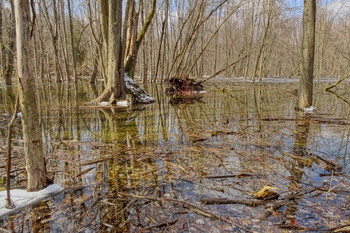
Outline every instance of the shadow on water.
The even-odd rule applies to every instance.
[[[122,109],[90,108],[83,104],[96,97],[102,87],[83,83],[77,86],[64,84],[57,85],[49,84],[39,86],[36,93],[39,98],[41,119],[48,169],[55,182],[66,187],[66,191],[47,201],[0,220],[0,227],[17,232],[35,232],[39,229],[43,232],[150,232],[154,231],[195,232],[230,232],[238,230],[238,225],[257,232],[279,232],[284,229],[295,230],[325,230],[349,223],[349,183],[347,178],[349,169],[349,110],[345,103],[329,94],[316,92],[315,101],[319,114],[315,116],[299,116],[294,112],[295,96],[291,91],[297,87],[295,83],[266,83],[258,84],[214,82],[208,84],[207,91],[201,100],[189,103],[177,102],[165,95],[162,86],[150,86],[148,90],[158,100],[155,104]],[[252,201],[252,194],[266,185],[279,188],[280,198],[255,207],[243,204],[205,205],[200,202],[202,198],[215,198]],[[0,96],[0,113],[5,126],[7,116],[12,112],[14,92],[2,86]],[[15,148],[17,154],[23,154],[20,125],[17,121]],[[13,186],[22,186],[26,180],[21,172],[14,173]],[[205,210],[214,216],[225,216],[225,221],[215,220],[199,210]],[[1,147],[5,146],[6,128],[1,127]],[[16,166],[23,167],[23,161],[17,157]],[[201,209],[195,209],[187,203],[191,203]],[[1,151],[0,160],[4,162],[4,155]]]

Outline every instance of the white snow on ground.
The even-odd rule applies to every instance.
[[[11,190],[11,199],[15,206],[15,209],[7,209],[6,206],[7,201],[6,200],[7,198],[6,191],[1,191],[0,194],[0,218],[5,216],[16,212],[23,208],[27,207],[40,202],[41,201],[54,194],[61,192],[64,188],[56,184],[54,184],[49,186],[42,190],[35,192],[28,192],[25,190],[15,189]]]
[[[103,101],[99,103],[99,106],[109,106],[110,104],[110,103],[106,101]]]
[[[128,101],[117,101],[116,104],[117,106],[128,107],[129,105]]]
[[[311,106],[307,108],[304,108],[304,113],[310,113],[310,114],[315,112],[316,110],[316,108],[312,106]]]

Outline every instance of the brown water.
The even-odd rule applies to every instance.
[[[346,91],[339,90],[341,98],[323,91],[324,84],[317,84],[314,103],[319,113],[306,117],[295,113],[294,108],[296,97],[292,91],[297,84],[285,82],[252,84],[219,81],[210,83],[206,86],[207,92],[200,101],[186,101],[174,104],[172,99],[164,94],[163,88],[159,86],[147,89],[157,99],[155,104],[124,109],[85,108],[84,103],[93,99],[101,88],[84,83],[76,87],[71,85],[43,85],[38,88],[43,132],[47,154],[48,168],[57,183],[67,188],[64,192],[47,201],[12,216],[0,219],[0,227],[18,232],[206,232],[230,232],[239,230],[238,226],[257,232],[275,232],[304,230],[315,231],[328,230],[349,224],[349,136],[349,106],[346,102],[350,97]],[[280,198],[256,207],[239,204],[205,205],[200,202],[202,198],[222,198],[253,201],[252,194],[265,185],[277,187]],[[13,106],[13,96],[4,86],[1,90],[0,109],[4,126]],[[17,121],[14,154],[19,155],[16,163],[21,164],[22,145],[20,125]],[[188,202],[214,215],[223,217],[230,221],[214,220],[188,205]],[[23,175],[17,172],[12,185],[23,185]],[[0,127],[1,143],[5,147],[6,127]],[[270,213],[269,208],[280,206]],[[173,199],[183,201],[177,204]],[[168,198],[162,201],[155,201],[162,198]],[[222,178],[212,176],[227,176]]]

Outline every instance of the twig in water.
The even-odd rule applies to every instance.
[[[230,224],[240,229],[241,230],[251,233],[253,233],[254,232],[244,227],[240,226],[236,224],[230,220],[214,214],[209,212],[208,211],[188,202],[181,200],[174,199],[170,198],[157,198],[153,197],[136,195],[127,193],[121,193],[120,191],[119,195],[126,197],[130,197],[139,199],[143,199],[155,201],[164,202],[168,202],[183,206],[185,208],[189,209],[193,212],[208,218],[219,220]]]
[[[269,203],[269,201],[261,200],[234,200],[223,198],[205,198],[201,199],[201,201],[202,203],[207,205],[220,204],[239,204],[248,206],[255,207]]]
[[[165,227],[173,225],[179,220],[177,218],[176,220],[162,223],[155,225],[145,228],[141,229],[141,232],[148,231],[153,230],[151,229],[156,229]]]

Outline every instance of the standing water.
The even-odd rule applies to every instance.
[[[323,92],[324,84],[317,83],[314,102],[317,112],[309,115],[294,112],[296,83],[283,82],[253,83],[213,81],[206,85],[206,92],[201,99],[174,99],[165,95],[162,86],[150,87],[147,91],[156,98],[156,104],[126,108],[91,107],[84,104],[96,97],[101,88],[84,83],[74,86],[70,84],[54,85],[50,84],[39,86],[37,93],[40,104],[41,121],[48,171],[54,182],[65,187],[65,191],[47,200],[13,215],[0,219],[0,229],[17,232],[219,232],[241,231],[246,232],[318,231],[338,229],[349,226],[349,144],[350,128],[348,95],[339,96]],[[5,153],[8,116],[14,109],[14,91],[2,87],[0,97],[1,125],[1,164],[5,164]],[[13,155],[15,164],[12,183],[12,187],[25,187],[23,148],[20,121],[16,121]],[[272,198],[257,198],[256,193],[265,186],[272,186],[277,194]],[[0,166],[0,175],[4,178],[5,168]],[[4,181],[1,177],[0,183],[4,188]]]

